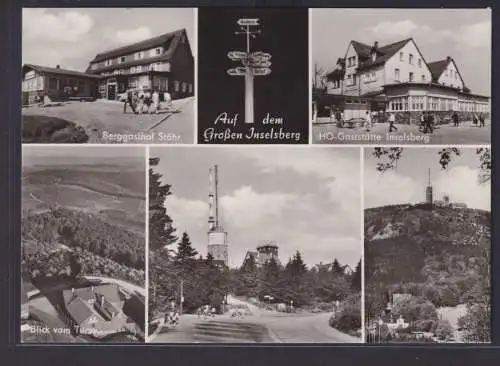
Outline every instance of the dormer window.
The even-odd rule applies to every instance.
[[[112,61],[110,60],[105,60],[105,66],[111,66],[112,65]]]
[[[156,48],[155,51],[155,55],[157,55],[157,56],[161,54],[161,48]]]
[[[135,53],[135,58],[136,60],[141,59],[145,58],[144,57],[144,52],[139,52]]]

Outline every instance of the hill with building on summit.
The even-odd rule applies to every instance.
[[[365,209],[365,263],[366,285],[366,316],[369,322],[391,313],[391,307],[397,307],[392,294],[407,294],[411,299],[405,302],[406,310],[397,313],[404,316],[413,332],[430,331],[436,327],[438,308],[455,309],[466,304],[472,309],[481,306],[484,311],[489,312],[489,277],[491,234],[491,212],[468,208],[444,207],[431,202],[414,205],[394,205]],[[486,322],[479,331],[477,326],[464,327],[465,334],[464,339],[471,341],[486,341],[489,336],[489,323]],[[430,309],[425,315],[419,311],[424,307]],[[470,310],[466,317],[478,316]]]

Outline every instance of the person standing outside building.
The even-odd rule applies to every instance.
[[[366,111],[366,114],[365,119],[366,119],[365,123],[365,127],[366,131],[370,131],[372,126],[372,120],[370,111]]]
[[[151,97],[152,101],[150,112],[151,113],[158,113],[159,101],[159,94],[157,90],[155,89],[153,92]]]
[[[164,99],[166,106],[166,108],[167,110],[171,108],[172,101],[171,94],[167,91],[165,91],[164,94]]]
[[[398,130],[396,126],[395,127],[396,118],[394,113],[392,111],[389,116],[389,132],[392,132],[393,130],[393,129],[397,131]]]
[[[455,127],[458,127],[459,123],[458,114],[455,112],[457,111],[455,111],[452,116],[452,117],[454,124]]]
[[[127,105],[130,105],[131,110],[132,108],[133,113],[136,113],[135,107],[133,99],[133,92],[134,91],[130,90],[127,93],[127,97],[124,103],[123,112],[124,113],[126,113]]]

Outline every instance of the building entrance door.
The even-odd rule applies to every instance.
[[[107,99],[110,100],[115,100],[116,98],[116,84],[108,84]]]

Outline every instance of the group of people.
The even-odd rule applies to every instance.
[[[485,127],[485,116],[483,113],[479,113],[479,115],[475,114],[473,116],[473,123],[474,125],[478,125],[478,127]],[[457,125],[458,127],[458,124]]]
[[[199,307],[197,314],[199,319],[200,318],[202,317],[206,319],[214,318],[216,314],[216,309],[213,307],[208,306],[210,305],[205,305],[200,308]]]
[[[153,90],[152,92],[148,89],[133,89],[128,91],[127,92],[127,96],[125,102],[124,101],[123,113],[126,113],[127,106],[130,106],[132,112],[136,114],[140,114],[144,113],[144,108],[149,113],[154,114],[159,112],[160,106],[160,95],[157,90]],[[164,98],[168,108],[171,103],[171,98],[169,93],[165,91]]]

